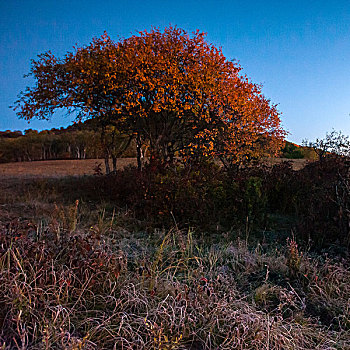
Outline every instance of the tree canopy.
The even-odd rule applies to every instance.
[[[220,49],[206,41],[205,34],[197,31],[191,35],[176,27],[169,27],[162,31],[155,28],[115,42],[106,34],[93,40],[88,46],[77,48],[58,59],[50,52],[39,55],[37,60],[33,60],[30,74],[34,77],[35,85],[19,95],[15,108],[19,117],[29,120],[33,118],[49,119],[56,109],[64,108],[70,113],[75,112],[78,119],[94,119],[102,129],[112,125],[124,134],[135,138],[138,151],[144,143],[148,145],[152,158],[171,163],[177,154],[186,160],[201,157],[215,157],[221,159],[226,166],[237,164],[275,152],[279,149],[285,135],[276,106],[263,96],[260,86],[251,82],[247,77],[240,75],[241,68],[237,63],[227,60]]]

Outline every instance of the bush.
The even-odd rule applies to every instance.
[[[315,162],[308,165],[298,173],[299,186],[298,211],[300,222],[299,229],[304,235],[308,235],[317,245],[327,245],[336,243],[339,245],[349,246],[350,209],[349,172],[349,164],[347,159],[340,157],[327,157],[321,162]]]
[[[282,157],[290,159],[300,159],[304,158],[304,156],[303,149],[299,147],[301,146],[296,146],[295,144],[288,142],[286,142],[285,146],[282,150]]]
[[[275,218],[279,217],[285,221],[284,232],[292,229],[300,240],[316,248],[322,248],[337,245],[345,251],[349,244],[350,204],[349,164],[346,159],[339,157],[331,157],[319,162],[310,163],[299,171],[294,171],[290,163],[286,162],[271,167],[257,166],[243,168],[230,175],[214,164],[204,164],[188,167],[179,166],[172,168],[154,169],[148,166],[141,172],[132,167],[119,171],[114,175],[64,179],[59,181],[36,182],[25,186],[24,193],[32,191],[36,198],[49,194],[64,196],[65,202],[78,199],[85,203],[109,203],[110,208],[123,208],[136,218],[145,223],[148,228],[169,228],[175,226],[181,228],[196,227],[199,231],[212,232],[226,232],[232,230],[250,232],[273,228]],[[282,231],[281,225],[277,228]]]

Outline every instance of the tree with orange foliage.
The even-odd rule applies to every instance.
[[[68,52],[61,60],[49,52],[39,55],[37,60],[32,60],[32,67],[28,76],[33,76],[35,80],[35,85],[21,93],[14,107],[19,117],[29,121],[34,118],[47,120],[51,118],[55,111],[61,109],[66,109],[68,114],[75,113],[78,121],[85,119],[92,119],[96,128],[101,131],[101,142],[104,146],[106,173],[110,173],[109,160],[110,154],[108,141],[109,135],[108,127],[116,128],[122,132],[123,145],[128,146],[131,141],[125,142],[125,138],[132,139],[132,131],[125,129],[126,125],[122,120],[122,116],[118,109],[123,97],[120,86],[125,79],[122,72],[119,68],[119,46],[109,38],[106,33],[100,38],[95,38],[89,46],[78,48],[73,52]],[[122,154],[125,148],[121,147],[118,155]]]
[[[163,164],[172,163],[176,155],[181,155],[183,160],[201,157],[218,157],[227,168],[232,164],[237,164],[275,152],[280,148],[285,133],[281,126],[278,110],[262,95],[260,87],[239,74],[242,69],[235,63],[227,60],[219,49],[205,41],[205,34],[198,31],[190,35],[183,30],[176,27],[169,27],[162,31],[153,28],[150,32],[145,31],[115,43],[106,35],[94,40],[89,46],[76,49],[74,53],[68,53],[61,61],[49,53],[40,55],[38,61],[33,61],[31,73],[36,80],[36,86],[22,94],[16,104],[19,109],[18,115],[26,119],[50,117],[56,108],[66,108],[70,111],[76,111],[79,118],[93,118],[104,127],[114,124],[121,132],[136,138],[138,154],[143,144],[148,143],[152,160]]]

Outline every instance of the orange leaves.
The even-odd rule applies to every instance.
[[[88,46],[77,48],[62,59],[58,59],[50,53],[40,55],[38,61],[33,61],[31,73],[38,84],[22,95],[17,103],[18,115],[27,119],[48,117],[58,108],[66,108],[77,111],[80,117],[87,116],[94,118],[104,125],[112,124],[118,127],[120,131],[138,135],[141,141],[150,145],[150,151],[163,159],[173,159],[175,152],[204,154],[210,156],[224,156],[235,162],[251,157],[256,157],[277,148],[284,136],[277,108],[261,94],[261,86],[254,84],[245,76],[240,76],[241,67],[235,62],[227,60],[220,49],[205,41],[205,34],[197,31],[190,35],[180,28],[170,26],[162,31],[154,27],[151,31],[144,31],[118,42],[113,42],[106,33],[100,38],[94,38]]]

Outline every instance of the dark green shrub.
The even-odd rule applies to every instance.
[[[302,148],[298,147],[295,144],[288,142],[287,141],[283,149],[282,150],[282,157],[290,159],[300,159],[304,158],[304,154]]]

